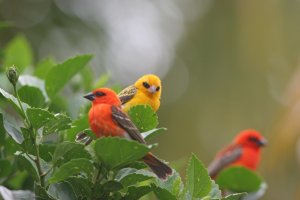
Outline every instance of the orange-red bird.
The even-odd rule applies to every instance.
[[[231,166],[242,166],[247,168],[251,170],[256,170],[257,167],[260,161],[260,154],[261,148],[267,144],[267,140],[256,130],[248,129],[249,130],[244,130],[239,133],[235,138],[232,143],[219,152],[208,168],[209,175],[214,178],[215,178],[220,171],[226,167]]]
[[[89,112],[89,121],[90,127],[94,133],[97,137],[110,136],[116,136],[125,138],[135,140],[143,144],[146,144],[145,140],[141,136],[139,131],[132,121],[130,119],[126,113],[121,110],[121,103],[115,92],[110,89],[106,88],[99,88],[88,94],[84,96],[88,100],[92,101],[92,106]],[[172,174],[172,169],[167,165],[160,160],[151,153],[149,153],[142,159],[152,170],[159,178],[165,179],[168,175]]]

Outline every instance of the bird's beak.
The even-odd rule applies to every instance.
[[[155,85],[153,85],[149,87],[148,90],[150,93],[155,93],[157,88]]]
[[[93,101],[95,99],[95,95],[93,93],[89,93],[83,96],[83,97],[91,101]]]
[[[267,146],[268,142],[265,138],[262,138],[262,139],[258,141],[258,145],[262,147]]]

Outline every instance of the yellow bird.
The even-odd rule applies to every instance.
[[[158,111],[160,104],[161,91],[162,91],[161,81],[159,77],[155,75],[151,74],[147,74],[138,79],[134,84],[129,86],[121,91],[118,95],[121,101],[122,105],[122,109],[124,112],[128,112],[130,108],[136,105],[147,105],[151,106],[154,111]]]

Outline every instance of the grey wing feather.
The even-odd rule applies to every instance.
[[[219,171],[220,171],[227,166],[236,160],[241,156],[242,152],[242,148],[234,148],[236,149],[232,149],[232,150],[225,153],[220,157],[212,161],[208,167],[208,172],[211,177],[215,177]]]
[[[145,140],[143,138],[140,134],[140,132],[138,129],[126,114],[121,111],[121,109],[115,106],[112,106],[112,114],[113,118],[119,125],[120,126],[127,132],[132,139],[144,144],[146,144]]]
[[[118,95],[118,96],[121,101],[121,103],[122,105],[126,103],[133,98],[137,91],[136,87],[133,85],[131,85],[121,91]]]

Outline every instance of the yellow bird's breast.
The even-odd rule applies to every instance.
[[[160,101],[159,97],[158,97],[154,95],[152,96],[146,95],[143,93],[138,91],[131,100],[130,100],[124,105],[123,110],[124,112],[128,112],[131,107],[138,105],[147,105],[151,106],[154,111],[156,112],[158,109],[160,105]]]

